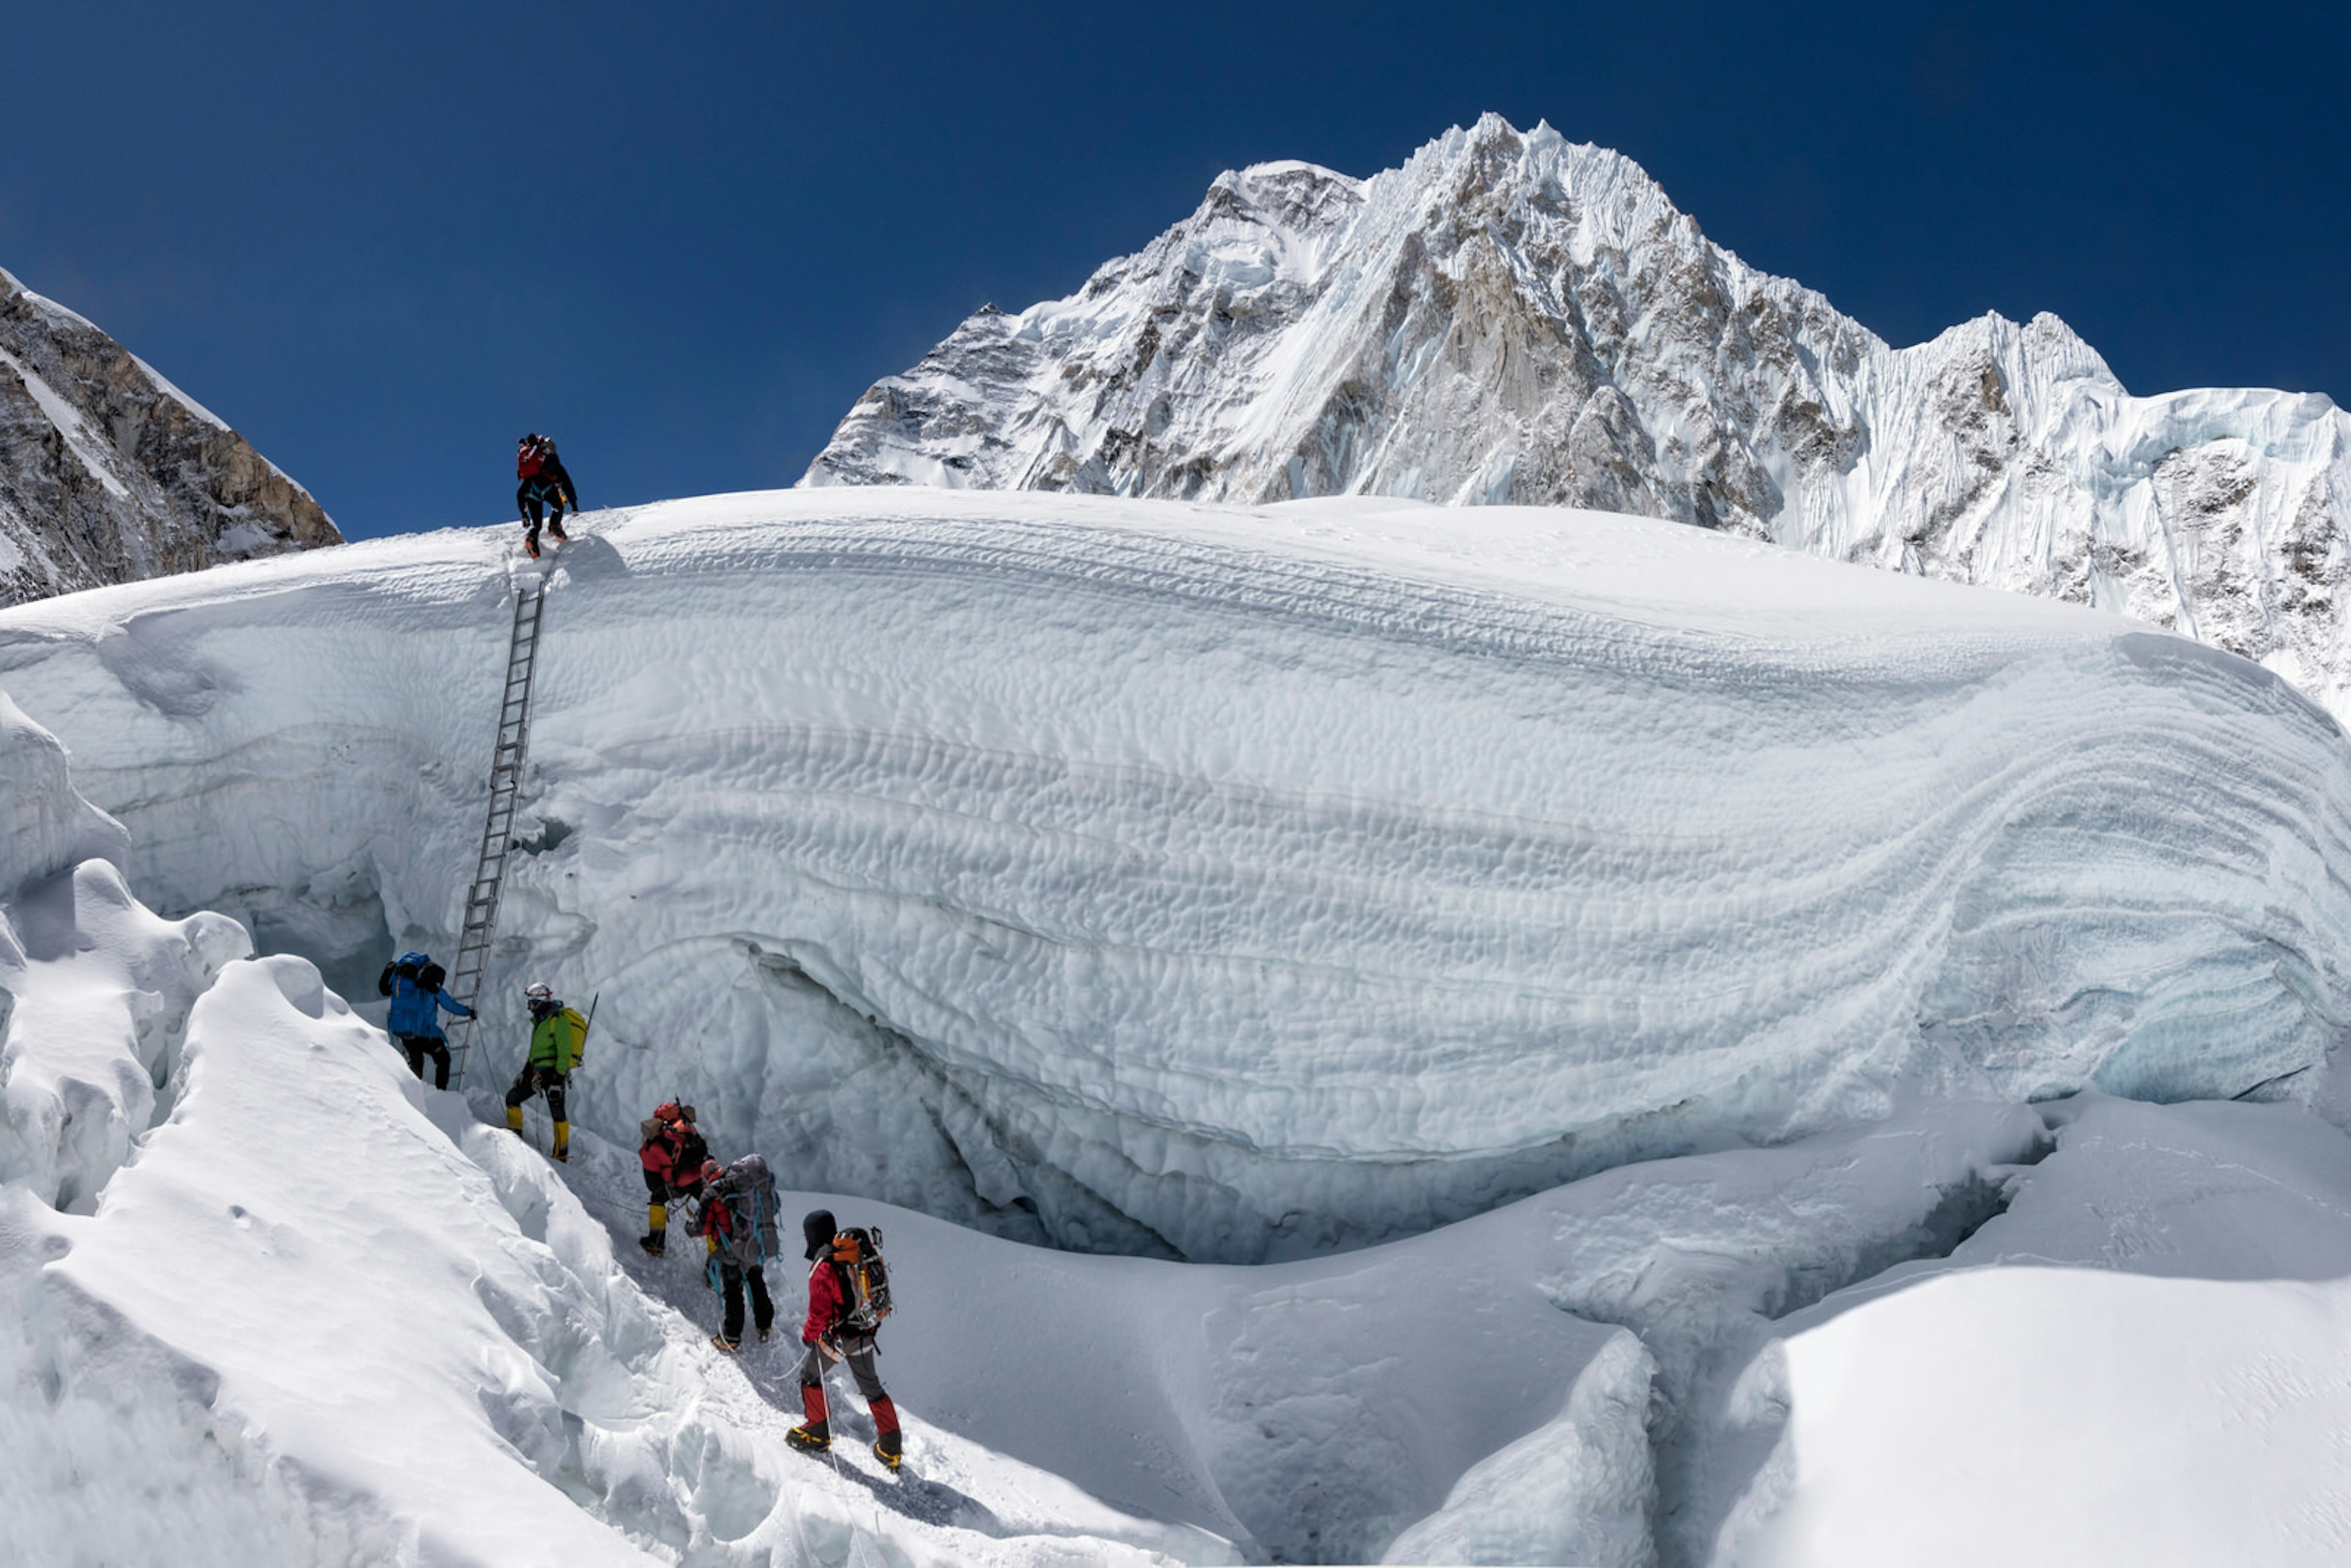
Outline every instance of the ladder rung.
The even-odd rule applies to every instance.
[[[542,581],[517,593],[487,792],[489,797],[475,872],[468,886],[458,953],[450,988],[470,1007],[478,997],[499,902],[505,862],[513,848],[511,835],[519,809],[519,773],[527,751],[529,713],[537,646],[544,613],[546,588]],[[475,1029],[469,1019],[462,1041],[455,1044],[452,1082],[461,1088]]]

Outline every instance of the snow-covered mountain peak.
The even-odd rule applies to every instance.
[[[2351,711],[2351,664],[2336,596],[2351,569],[2351,421],[2324,396],[2254,390],[2131,396],[2093,347],[2046,312],[2021,324],[1991,313],[1898,350],[1798,282],[1761,272],[1708,237],[1632,159],[1491,115],[1435,139],[1399,167],[1359,181],[1307,163],[1265,163],[1219,176],[1198,210],[1137,253],[1108,262],[1071,298],[971,319],[909,372],[881,381],[852,408],[802,482],[1039,489],[1249,503],[1360,493],[1453,503],[1575,505],[1719,528],[1844,559],[2089,603],[2138,616],[2270,664],[2340,713]]]

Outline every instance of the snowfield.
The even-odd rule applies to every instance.
[[[1301,1561],[1656,1563],[2339,1561],[2346,1545],[2351,1149],[2332,1064],[2346,1018],[2346,746],[2328,716],[2262,669],[2098,612],[1843,567],[1677,526],[1583,512],[1331,502],[1251,508],[898,490],[732,496],[597,516],[549,567],[516,564],[507,531],[437,533],[73,596],[0,614],[0,1508],[34,1561],[818,1563]],[[720,1357],[692,1249],[643,1258],[634,1121],[671,1092],[698,1103],[718,1154],[765,1153],[801,1207],[883,1225],[901,1285],[880,1368],[909,1419],[908,1474],[880,1474],[859,1403],[836,1385],[837,1464],[790,1455],[792,1347]],[[397,946],[449,949],[474,841],[513,583],[550,577],[527,825],[467,1097],[418,1085],[371,1022],[374,971]],[[519,1058],[518,986],[541,976],[599,1008],[567,1169],[481,1119]],[[789,1331],[800,1272],[772,1271]]]

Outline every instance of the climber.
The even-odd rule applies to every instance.
[[[668,1204],[674,1199],[692,1199],[703,1191],[703,1166],[710,1156],[705,1142],[696,1128],[695,1109],[673,1100],[663,1103],[643,1122],[640,1157],[648,1193],[649,1232],[639,1239],[644,1250],[656,1258],[664,1255]]]
[[[422,1080],[424,1060],[429,1056],[435,1065],[435,1089],[447,1090],[451,1060],[439,1016],[444,1009],[459,1018],[474,1018],[473,1009],[450,998],[442,988],[446,972],[424,953],[411,951],[387,965],[379,978],[380,993],[391,998],[386,1028],[405,1051],[413,1072]]]
[[[531,433],[517,442],[517,507],[527,527],[525,549],[533,559],[539,556],[539,536],[543,506],[552,512],[546,527],[557,541],[569,538],[561,520],[567,507],[575,512],[579,509],[575,486],[559,459],[553,438]]]
[[[764,1278],[764,1263],[778,1255],[774,1181],[765,1160],[755,1153],[723,1167],[709,1158],[701,1166],[703,1194],[697,1213],[697,1231],[708,1240],[710,1282],[724,1292],[725,1323],[711,1343],[720,1350],[732,1354],[739,1350],[744,1319],[744,1287],[747,1278],[754,1325],[761,1342],[768,1338],[775,1313]]]
[[[897,1414],[873,1367],[878,1316],[888,1312],[886,1283],[870,1293],[863,1284],[857,1238],[865,1238],[878,1253],[878,1234],[839,1230],[831,1212],[819,1209],[803,1218],[804,1254],[811,1262],[809,1312],[800,1337],[808,1348],[799,1368],[805,1422],[786,1433],[791,1448],[814,1454],[831,1447],[824,1376],[827,1360],[846,1362],[862,1396],[866,1399],[878,1434],[872,1451],[886,1468],[896,1472],[903,1458],[903,1442]]]
[[[525,994],[534,1027],[525,1064],[506,1097],[507,1126],[520,1135],[523,1130],[522,1106],[535,1092],[545,1092],[553,1123],[552,1159],[568,1162],[569,1127],[566,1102],[569,1074],[580,1063],[589,1021],[554,998],[551,988],[543,983],[528,986]]]

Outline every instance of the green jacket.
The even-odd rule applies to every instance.
[[[569,1073],[580,1063],[587,1030],[587,1020],[575,1009],[564,1007],[536,1024],[532,1033],[528,1065],[533,1069],[550,1069],[559,1073]]]

